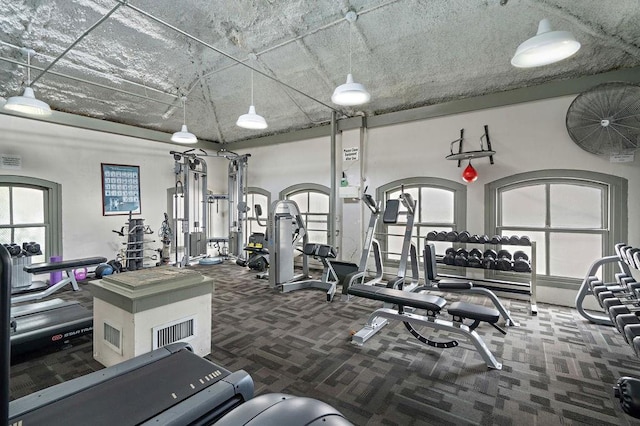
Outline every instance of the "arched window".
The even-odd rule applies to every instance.
[[[309,242],[327,244],[328,240],[329,206],[329,199],[330,189],[322,185],[307,183],[290,186],[280,192],[280,199],[289,199],[296,202],[305,221],[305,225],[308,233]]]
[[[0,175],[0,243],[15,243],[20,245],[24,242],[37,242],[41,247],[43,255],[31,258],[33,263],[41,262],[53,255],[62,255],[61,214],[61,185],[45,180],[28,177],[5,175]]]
[[[486,227],[488,232],[503,235],[528,235],[537,245],[536,255],[538,283],[546,281],[546,285],[571,288],[583,278],[591,263],[597,259],[613,252],[613,244],[626,240],[627,226],[627,180],[619,177],[594,172],[574,170],[545,170],[515,175],[486,184],[485,194],[488,211],[486,215]]]
[[[417,246],[418,253],[422,253],[425,238],[428,232],[435,230],[439,231],[466,230],[466,186],[457,182],[438,178],[414,177],[391,182],[378,188],[376,192],[376,197],[384,202],[383,207],[389,199],[397,199],[403,190],[407,193],[411,194],[416,203],[415,219],[413,233],[413,239]],[[379,229],[378,236],[384,252],[383,260],[393,262],[399,260],[402,246],[406,221],[406,216],[400,215],[398,224],[386,226],[379,221],[378,225]],[[452,243],[440,242],[435,242],[437,254],[442,254]],[[401,205],[401,212],[406,211]]]

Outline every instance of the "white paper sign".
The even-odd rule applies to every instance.
[[[615,163],[633,162],[634,160],[634,153],[627,153],[623,154],[612,154],[610,157],[610,162]]]
[[[21,156],[17,155],[5,154],[0,154],[0,168],[5,169],[21,170],[22,166]]]
[[[343,151],[343,161],[357,161],[359,158],[359,147],[351,147],[349,148],[344,148]]]

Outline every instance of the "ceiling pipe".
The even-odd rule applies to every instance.
[[[121,89],[115,88],[99,83],[93,82],[80,78],[53,71],[47,71],[48,74],[80,82],[113,91],[155,102],[169,106],[173,106],[173,102],[167,102],[148,97],[148,96],[139,94]],[[13,59],[2,57],[0,55],[0,61],[2,61],[42,71],[44,68],[33,65],[29,65]],[[160,92],[166,95],[178,98],[178,96]]]
[[[32,85],[36,83],[39,79],[47,73],[50,69],[56,63],[65,55],[71,50],[85,37],[92,31],[113,14],[122,4],[118,3],[106,14],[102,17],[95,23],[81,34],[78,38],[50,63],[31,83]]]
[[[196,37],[153,15],[137,7],[130,4],[124,0],[117,0],[120,4],[125,6],[160,24],[169,28],[198,43],[224,56],[245,67],[250,69],[259,74],[277,83],[294,91],[299,94],[320,104],[333,111],[341,113],[343,112],[334,107],[311,96],[268,74],[245,63],[241,60]]]

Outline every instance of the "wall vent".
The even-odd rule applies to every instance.
[[[180,341],[185,341],[194,336],[195,336],[195,323],[196,319],[194,315],[193,317],[182,319],[158,326],[153,328],[153,350],[157,349],[166,345]]]
[[[122,334],[121,330],[105,322],[104,322],[103,332],[104,340],[103,338],[105,344],[119,354],[122,355]]]

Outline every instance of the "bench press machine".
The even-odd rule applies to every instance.
[[[74,291],[78,291],[79,289],[73,270],[77,268],[89,267],[98,265],[107,261],[105,257],[92,257],[88,258],[76,259],[57,262],[52,262],[38,263],[24,266],[24,271],[35,275],[62,271],[66,272],[67,277],[56,283],[54,283],[45,290],[40,292],[26,294],[12,297],[12,303],[18,303],[41,299],[49,296],[66,285],[71,284]]]
[[[371,314],[365,326],[352,336],[352,343],[362,346],[370,338],[383,326],[387,323],[387,319],[394,319],[402,321],[411,334],[420,341],[430,346],[440,348],[449,348],[458,346],[458,342],[454,340],[443,342],[434,341],[422,335],[414,326],[421,326],[435,330],[440,330],[459,335],[469,340],[480,354],[489,368],[500,370],[502,367],[475,329],[481,322],[486,322],[505,335],[507,333],[496,324],[501,314],[494,309],[462,302],[454,302],[447,309],[448,313],[453,317],[453,321],[447,321],[435,317],[446,304],[446,300],[438,296],[407,292],[402,290],[365,285],[354,285],[349,288],[349,294],[369,299],[381,301],[387,304],[394,304],[398,306],[397,311],[390,308],[379,308]],[[405,307],[427,310],[427,315],[422,315],[406,312]],[[462,323],[466,319],[474,321],[469,326]]]

